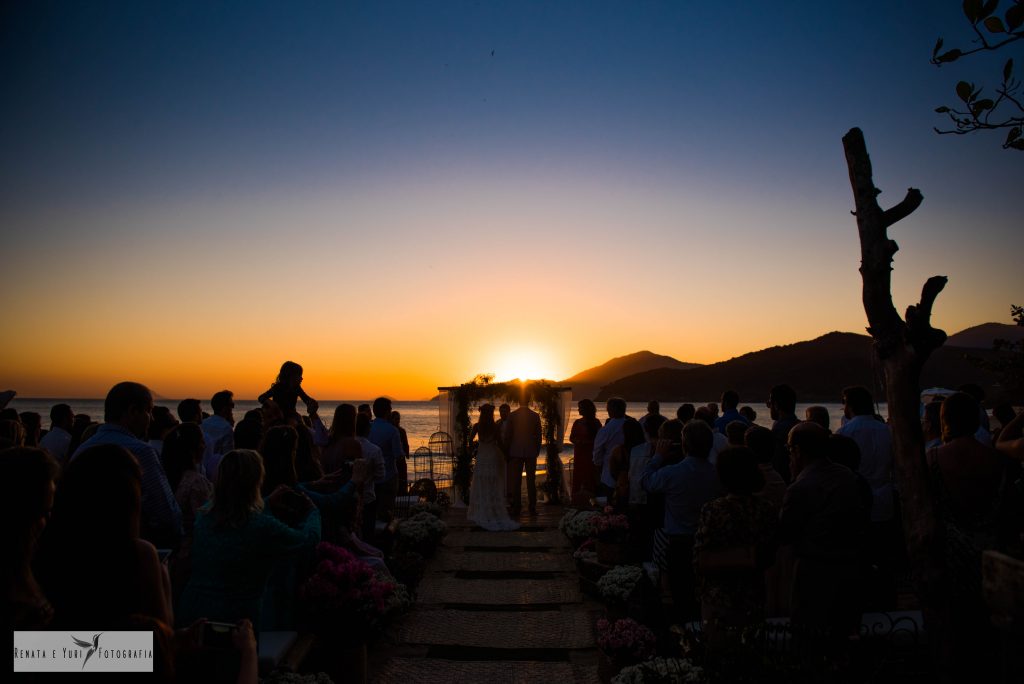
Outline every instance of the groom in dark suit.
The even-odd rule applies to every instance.
[[[529,511],[531,515],[536,515],[536,474],[537,460],[542,442],[541,420],[539,414],[530,409],[527,400],[523,397],[518,408],[510,414],[508,421],[509,425],[507,464],[507,484],[511,501],[512,516],[518,516],[521,511],[521,491],[522,471],[525,466],[526,472]]]

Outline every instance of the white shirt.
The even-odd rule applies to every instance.
[[[43,436],[39,443],[39,447],[49,452],[52,457],[60,463],[64,462],[68,454],[67,453],[72,437],[70,433],[59,427],[53,427],[47,434]]]
[[[871,518],[872,522],[883,522],[891,520],[894,516],[892,474],[892,438],[889,426],[871,416],[861,415],[851,419],[835,433],[853,439],[859,445],[861,460],[859,471],[871,487],[873,495]]]
[[[596,434],[592,459],[595,466],[601,466],[601,482],[607,486],[614,488],[616,481],[610,474],[610,457],[614,448],[624,443],[623,427],[625,422],[625,418],[610,418]]]
[[[729,447],[729,442],[727,436],[716,430],[713,430],[713,444],[708,457],[708,462],[713,465],[716,465],[717,458],[717,454]]]
[[[366,480],[364,484],[364,504],[375,501],[375,494],[374,485],[379,484],[385,481],[386,469],[382,449],[364,437],[355,437],[360,444],[362,457],[369,464],[370,476]]]
[[[203,431],[206,444],[203,460],[203,468],[207,477],[211,482],[215,482],[220,461],[225,454],[234,448],[233,426],[224,418],[218,415],[213,415],[202,422],[201,427]]]

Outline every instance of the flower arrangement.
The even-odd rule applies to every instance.
[[[378,577],[370,566],[345,549],[323,541],[316,548],[317,563],[312,574],[300,588],[300,597],[307,618],[316,631],[331,632],[339,631],[363,635],[369,629],[376,626],[388,610],[388,605],[397,586],[392,582]]]
[[[640,567],[627,565],[618,565],[607,571],[597,582],[598,589],[602,598],[608,602],[623,603],[627,602],[635,590],[644,572]]]
[[[440,519],[444,514],[444,509],[436,503],[425,501],[421,501],[412,505],[409,510],[411,517],[419,513],[428,513]]]
[[[704,670],[687,659],[655,657],[639,664],[628,666],[622,669],[616,676],[611,679],[612,684],[651,684],[656,682],[660,684],[702,684],[707,681]]]
[[[639,662],[654,655],[656,647],[656,638],[652,631],[629,617],[611,622],[605,619],[598,620],[596,624],[598,636],[597,643],[600,648],[611,660],[622,663],[632,663]]]
[[[592,520],[594,531],[600,541],[604,542],[621,543],[625,541],[629,530],[629,524],[627,516],[623,514],[615,514],[613,507],[605,507],[602,513],[593,517]]]
[[[406,550],[415,551],[424,556],[431,556],[439,543],[447,531],[447,526],[442,520],[428,512],[422,511],[401,522],[397,525],[397,532],[401,544]]]
[[[406,586],[410,593],[415,597],[416,589],[425,572],[426,562],[423,555],[417,552],[409,550],[400,550],[389,559],[388,565],[399,582]]]
[[[594,532],[593,520],[600,514],[594,511],[584,511],[568,510],[559,522],[559,530],[568,538],[575,543],[579,543],[586,538],[593,536]]]

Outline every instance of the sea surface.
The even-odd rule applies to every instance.
[[[410,402],[394,401],[393,408],[401,413],[401,424],[407,432],[411,451],[428,446],[431,435],[439,431],[439,402],[423,401]],[[55,403],[68,403],[76,414],[83,413],[89,415],[95,422],[102,422],[103,412],[103,399],[24,398],[17,397],[8,406],[21,412],[34,411],[41,415],[44,428],[49,428],[49,410]],[[335,407],[341,403],[350,403],[357,406],[361,403],[370,403],[371,400],[335,400],[320,402],[320,415],[329,428]],[[762,403],[750,404],[757,414],[756,423],[769,428],[772,422],[767,407]],[[235,420],[240,420],[248,410],[259,408],[259,404],[253,400],[235,400]],[[841,426],[842,407],[839,403],[823,404],[828,409],[831,419],[831,426],[834,431]],[[628,414],[638,418],[646,414],[646,402],[629,402]],[[676,410],[683,402],[661,402],[661,413],[670,418],[675,417]],[[175,415],[179,399],[172,400],[158,400],[155,404],[169,407]],[[566,443],[563,448],[562,461],[569,463],[572,456],[572,444]],[[811,404],[797,404],[797,417],[803,417],[805,408]],[[539,472],[544,471],[544,457],[542,453],[538,462]],[[705,400],[687,402],[699,407],[709,402]],[[598,418],[606,419],[603,408],[600,404]],[[203,409],[209,413],[210,407],[208,401],[203,401]],[[579,417],[574,409],[569,423]],[[884,413],[885,406],[879,407]]]

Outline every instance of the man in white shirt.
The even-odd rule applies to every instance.
[[[612,450],[624,442],[624,434],[623,430],[626,414],[626,403],[623,399],[615,397],[608,400],[606,404],[606,410],[609,417],[605,424],[597,433],[594,444],[593,453],[593,462],[601,471],[599,486],[602,495],[608,495],[614,488],[616,483],[610,472],[610,465]]]
[[[63,464],[68,456],[67,452],[72,438],[70,433],[74,420],[74,413],[70,406],[65,403],[53,405],[50,412],[51,428],[40,440],[39,447],[49,452],[58,463]]]
[[[213,395],[211,403],[214,414],[205,419],[201,424],[206,444],[203,460],[203,465],[207,478],[212,482],[216,481],[219,464],[223,456],[234,448],[234,423],[233,410],[234,406],[233,393],[228,390],[223,390]]]
[[[844,416],[849,420],[835,432],[853,439],[859,447],[861,459],[858,470],[872,489],[871,522],[868,534],[868,549],[869,561],[876,568],[875,585],[870,590],[878,605],[888,605],[887,601],[895,602],[896,596],[894,567],[899,531],[895,511],[893,475],[892,437],[890,427],[875,416],[874,400],[869,390],[859,385],[843,389]]]

